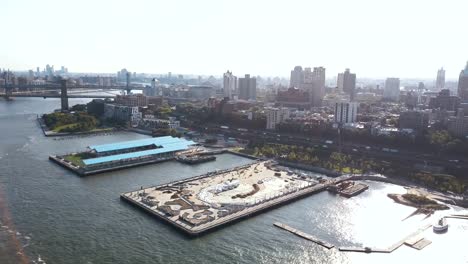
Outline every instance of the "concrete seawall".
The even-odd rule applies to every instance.
[[[166,213],[158,207],[151,206],[140,199],[138,193],[147,190],[151,193],[151,189],[157,189],[183,185],[198,180],[209,177],[216,177],[227,172],[240,170],[256,164],[259,161],[225,170],[218,170],[197,176],[160,185],[148,187],[147,188],[124,193],[120,194],[121,199],[129,203],[142,209],[146,212],[161,219],[166,223],[191,236],[197,236],[217,229],[246,218],[283,205],[313,194],[325,191],[329,184],[307,184],[299,188],[288,190],[284,190],[283,193],[269,197],[253,204],[247,205],[240,209],[226,215],[217,218],[211,221],[197,225],[191,225],[186,223],[180,217],[174,218],[170,215],[166,215]]]
[[[120,196],[122,200],[129,202],[133,205],[145,210],[148,213],[161,219],[166,223],[191,236],[197,236],[211,232],[244,219],[257,215],[266,211],[271,210],[300,199],[320,192],[326,189],[326,185],[318,187],[320,188],[313,189],[313,187],[283,196],[255,206],[246,208],[243,210],[228,216],[224,219],[214,224],[198,230],[192,230],[181,226],[175,223],[162,214],[141,203],[134,200],[124,194]]]
[[[163,162],[172,160],[176,159],[173,157],[164,159],[154,160],[150,160],[138,162],[128,163],[106,168],[89,169],[77,168],[63,161],[56,156],[51,155],[48,159],[63,167],[69,170],[82,177],[96,174],[108,172],[112,171],[125,169],[134,167],[141,166]]]

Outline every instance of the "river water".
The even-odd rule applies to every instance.
[[[346,199],[323,192],[226,227],[198,238],[189,238],[167,225],[120,200],[118,194],[146,186],[153,185],[197,175],[216,169],[221,169],[248,163],[248,159],[228,154],[219,155],[217,161],[193,166],[170,162],[129,169],[81,178],[47,160],[49,155],[82,150],[88,145],[143,138],[143,135],[122,132],[111,135],[90,136],[60,140],[44,137],[36,121],[36,114],[49,112],[61,105],[59,99],[19,98],[12,102],[0,101],[0,263],[167,263],[407,263],[411,262],[418,263],[468,263],[468,221],[449,219],[450,227],[448,233],[436,236],[429,228],[423,235],[433,243],[420,251],[404,246],[389,254],[342,253],[335,249],[329,250],[272,226],[278,221],[297,228],[338,246],[356,246],[387,247],[426,224],[435,222],[440,212],[426,220],[422,215],[401,221],[415,210],[394,202],[386,197],[387,193],[405,193],[405,188],[395,185],[371,182],[370,189],[357,197]],[[453,208],[448,213],[468,214],[468,210]],[[88,101],[75,99],[70,101],[71,105]]]

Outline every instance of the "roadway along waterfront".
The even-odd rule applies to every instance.
[[[144,138],[143,135],[122,132],[107,136],[78,137],[61,140],[44,137],[36,120],[37,115],[60,107],[60,99],[18,98],[12,102],[0,101],[0,128],[2,132],[0,139],[0,172],[0,264],[18,264],[18,252],[37,262],[39,256],[47,263],[100,263],[311,263],[407,263],[410,257],[414,263],[463,263],[468,261],[466,246],[468,242],[468,220],[449,218],[450,229],[446,234],[435,234],[429,229],[422,235],[433,243],[420,251],[404,246],[389,254],[368,254],[341,252],[335,249],[326,249],[321,246],[274,227],[273,223],[280,222],[295,228],[338,247],[362,247],[385,248],[426,224],[432,224],[440,214],[468,214],[467,210],[455,208],[435,214],[427,219],[422,214],[400,221],[415,210],[395,203],[387,197],[387,193],[406,193],[405,188],[387,183],[366,182],[370,189],[356,197],[348,199],[323,192],[299,200],[237,223],[195,239],[191,239],[158,220],[119,199],[120,193],[183,179],[219,169],[225,169],[250,163],[250,159],[228,154],[218,155],[216,161],[190,166],[173,161],[96,175],[92,177],[79,177],[47,160],[49,155],[57,153],[68,153],[81,150],[90,145]],[[70,99],[70,105],[87,100]]]
[[[411,165],[416,163],[447,167],[448,168],[455,168],[458,170],[468,170],[468,162],[465,162],[458,157],[450,157],[443,159],[437,156],[431,155],[427,153],[404,149],[399,149],[398,152],[387,152],[382,150],[384,146],[369,146],[357,143],[345,142],[342,146],[342,152],[347,154],[360,156],[362,155],[370,157],[377,158],[384,160],[392,160]],[[339,147],[336,143],[336,139],[331,138],[316,138],[312,137],[308,138],[301,136],[287,134],[269,131],[252,130],[246,131],[240,131],[234,128],[222,129],[217,125],[207,126],[211,130],[215,133],[221,133],[231,137],[242,138],[249,140],[253,138],[260,139],[266,142],[271,143],[292,144],[311,147],[317,147],[323,151],[328,152],[338,151]],[[451,162],[450,160],[461,160],[457,163]],[[333,144],[324,143],[328,140],[332,141]],[[201,132],[205,130],[205,127],[200,127]]]

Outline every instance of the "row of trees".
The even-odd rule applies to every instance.
[[[262,156],[270,158],[274,158],[291,162],[304,164],[328,169],[334,171],[345,173],[367,173],[379,169],[374,161],[369,159],[357,158],[337,152],[327,153],[321,151],[313,148],[293,145],[275,144],[262,144],[251,146],[244,151],[257,156]]]
[[[441,174],[434,174],[426,172],[419,171],[417,172],[415,171],[408,174],[409,179],[414,182],[416,182],[425,186],[442,191],[449,191],[460,194],[464,192],[468,189],[468,183],[455,177],[451,175]]]

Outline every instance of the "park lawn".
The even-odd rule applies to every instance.
[[[74,164],[82,167],[85,166],[81,157],[76,155],[66,155],[68,156],[64,156],[64,159],[68,161],[73,163]]]
[[[74,127],[75,125],[76,127],[77,123],[71,123],[73,124],[68,124],[60,126],[58,126],[54,128],[53,129],[54,132],[60,132],[61,129]]]
[[[67,128],[71,128],[79,124],[77,123],[71,123],[73,124],[69,124],[55,127],[53,130],[55,132],[60,132],[61,129]],[[83,132],[104,132],[109,131],[109,132],[113,130],[113,128],[94,128],[94,129],[87,131],[80,131]],[[66,132],[69,133],[78,133],[76,132]]]
[[[96,128],[94,129],[93,129],[89,132],[98,132],[113,131],[114,128]]]

